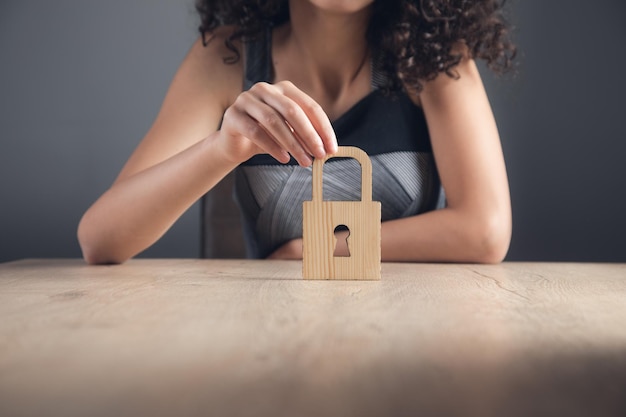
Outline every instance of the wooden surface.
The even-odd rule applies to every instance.
[[[561,264],[443,265],[382,263],[382,281],[310,281],[301,279],[301,262],[292,261],[200,260],[134,260],[120,266],[87,267],[79,260],[28,260],[0,265],[0,416],[141,416],[145,415],[288,416],[626,416],[626,265]]]
[[[363,280],[379,280],[381,275],[381,202],[372,201],[372,166],[368,155],[361,149],[351,146],[340,146],[335,154],[314,160],[312,170],[312,201],[303,201],[303,278],[308,279],[340,279]],[[346,157],[356,159],[361,167],[361,201],[323,201],[323,167],[325,162],[332,157]],[[334,232],[338,226],[347,226],[349,234],[347,241],[349,256],[334,256],[337,240]]]

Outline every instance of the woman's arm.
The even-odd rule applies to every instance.
[[[111,187],[88,209],[79,223],[78,237],[84,257],[88,263],[119,263],[135,255],[156,241],[188,207],[230,171],[234,165],[221,158],[216,150],[215,132],[228,99],[227,95],[234,81],[220,68],[221,62],[217,57],[222,51],[217,41],[205,48],[198,40],[193,46],[179,68],[167,93],[155,122],[127,162]],[[219,82],[224,86],[221,91],[217,88]]]
[[[496,263],[502,261],[508,250],[511,233],[511,210],[507,176],[499,136],[493,114],[482,82],[474,61],[467,58],[456,69],[461,77],[455,80],[443,74],[425,85],[419,99],[427,120],[436,163],[447,198],[447,207],[442,209],[406,218],[384,222],[381,230],[382,259],[386,261],[422,261]],[[302,257],[302,240],[298,239],[286,244],[273,253],[269,258],[297,259]]]
[[[508,250],[511,234],[511,210],[508,183],[503,155],[496,123],[481,79],[474,60],[464,59],[455,69],[461,78],[453,79],[443,74],[426,84],[419,98],[427,120],[435,159],[447,200],[447,208],[408,218],[385,222],[382,231],[382,258],[387,260],[441,261],[494,263],[502,261]]]
[[[199,39],[193,46],[175,76],[154,124],[132,155],[111,187],[85,213],[78,226],[78,237],[84,257],[88,263],[121,263],[155,243],[188,208],[240,163],[258,153],[269,153],[280,161],[287,162],[291,153],[302,165],[310,165],[310,155],[321,157],[336,150],[336,140],[329,121],[319,105],[289,83],[280,83],[274,86],[260,84],[245,92],[241,92],[242,76],[242,64],[226,65],[221,58],[230,53],[223,45],[224,34],[218,33],[206,48]],[[285,122],[296,132],[295,136]],[[222,127],[217,131],[221,119]]]

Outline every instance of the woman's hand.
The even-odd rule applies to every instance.
[[[292,260],[298,260],[302,259],[303,246],[302,239],[294,239],[289,241],[283,245],[271,254],[267,259]]]
[[[241,93],[230,107],[225,111],[220,133],[221,145],[227,158],[235,162],[242,162],[257,154],[264,153],[269,154],[281,163],[288,163],[291,154],[301,166],[309,166],[312,162],[311,156],[322,158],[337,151],[337,141],[328,117],[319,104],[287,80],[276,84],[258,83],[247,91]]]

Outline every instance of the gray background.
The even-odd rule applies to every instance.
[[[25,257],[80,257],[74,231],[83,212],[112,182],[128,156],[151,125],[174,72],[196,36],[197,21],[191,0],[111,0],[104,2],[78,0],[35,1],[0,0],[0,262]],[[514,236],[507,260],[600,261],[626,262],[626,201],[624,189],[626,174],[626,127],[623,116],[626,72],[626,5],[620,0],[516,0],[507,6],[521,53],[516,77],[497,78],[483,71],[500,129],[508,167],[514,213]],[[197,257],[199,253],[199,208],[196,203],[161,241],[141,256],[170,257]]]

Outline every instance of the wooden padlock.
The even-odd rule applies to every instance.
[[[379,280],[381,271],[381,202],[372,201],[372,167],[370,159],[364,151],[356,147],[339,147],[337,154],[320,159],[315,159],[313,163],[312,201],[303,201],[303,278],[308,279]],[[336,157],[347,157],[356,159],[361,165],[362,184],[361,189],[361,201],[323,201],[322,185],[323,167],[327,159]],[[349,232],[348,245],[350,256],[334,256],[336,241],[334,232],[336,227],[342,225],[347,226]]]

